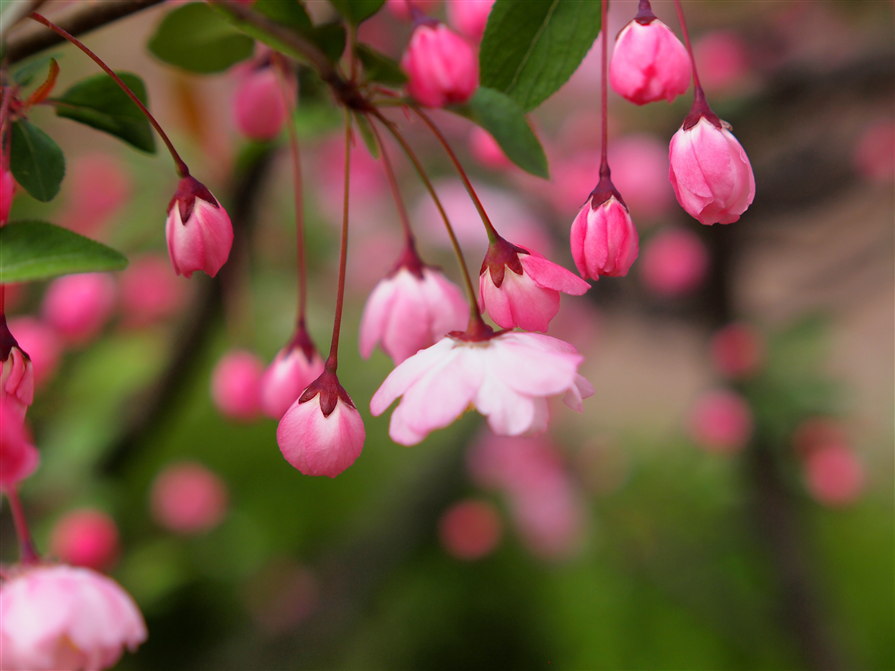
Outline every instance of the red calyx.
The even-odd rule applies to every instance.
[[[498,289],[503,283],[506,267],[520,276],[524,272],[521,262],[518,257],[519,254],[528,254],[529,252],[515,245],[497,235],[496,238],[491,242],[481,267],[480,274],[486,271],[486,267],[489,271],[493,282]]]
[[[335,371],[325,370],[319,377],[309,385],[299,398],[297,403],[305,403],[320,395],[320,407],[324,417],[328,417],[334,410],[338,401],[341,400],[353,408],[355,407],[347,393],[339,382]]]

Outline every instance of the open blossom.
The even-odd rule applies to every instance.
[[[755,181],[751,165],[743,148],[731,132],[726,124],[710,113],[691,112],[689,117],[671,139],[669,150],[670,171],[669,176],[677,199],[682,208],[704,225],[735,223],[754,200],[755,193]]]
[[[199,269],[213,278],[228,259],[233,240],[232,224],[226,211],[203,184],[191,176],[183,177],[169,205],[166,226],[166,237],[170,259],[176,273],[188,278]]]
[[[283,456],[291,465],[306,475],[335,477],[352,465],[361,453],[365,439],[365,431],[362,419],[353,402],[345,390],[339,383],[335,373],[325,370],[286,412],[280,421],[277,432],[277,441]]]
[[[33,401],[34,389],[34,371],[28,354],[21,348],[9,329],[4,315],[0,314],[0,398],[4,404],[16,409],[24,417],[26,411]]]
[[[15,487],[19,482],[32,474],[39,464],[39,454],[36,448],[31,444],[31,440],[24,422],[23,414],[10,402],[8,397],[0,397],[0,489]]]
[[[581,209],[572,224],[570,234],[571,248],[573,259],[582,277],[598,281],[600,276],[620,277],[625,276],[637,257],[639,250],[639,239],[636,229],[626,206],[610,180],[602,180]]]
[[[256,140],[269,140],[275,137],[284,126],[288,116],[287,95],[294,98],[295,92],[293,85],[287,93],[281,90],[280,79],[274,67],[267,65],[259,67],[250,66],[238,72],[239,82],[234,94],[233,113],[236,126],[246,137]]]
[[[409,45],[400,64],[408,76],[407,91],[417,102],[429,107],[442,107],[449,104],[466,102],[473,94],[478,85],[478,60],[475,50],[471,45],[445,25],[440,23],[422,23],[415,28]]]
[[[404,361],[391,372],[371,399],[370,406],[373,415],[379,416],[399,397],[403,397],[391,416],[389,434],[399,444],[412,445],[422,441],[431,431],[450,425],[471,405],[487,418],[491,429],[500,435],[517,435],[545,429],[548,421],[547,397],[562,395],[569,406],[580,411],[582,398],[592,395],[593,387],[577,372],[583,358],[569,343],[542,334],[507,332],[482,340],[472,340],[453,334]]]
[[[0,668],[35,671],[57,671],[63,669],[100,670],[115,665],[126,647],[133,652],[147,638],[145,623],[133,599],[113,580],[89,569],[60,565],[37,565],[14,568],[10,571],[11,577],[0,584]]]
[[[516,327],[533,331],[547,331],[550,322],[559,310],[560,292],[573,295],[583,295],[589,288],[588,283],[564,268],[535,253],[514,245],[498,237],[490,246],[482,265],[480,277],[480,294],[483,307],[494,322],[504,329]]]
[[[299,326],[294,337],[276,356],[265,372],[261,380],[261,408],[266,415],[279,420],[307,386],[323,372],[323,363],[314,345],[303,326]]]
[[[360,352],[364,358],[369,357],[377,342],[397,364],[418,351],[433,344],[450,331],[460,329],[464,326],[468,308],[459,288],[448,280],[436,269],[423,265],[417,258],[415,263],[402,263],[387,277],[379,282],[371,294],[363,313],[360,330]]]

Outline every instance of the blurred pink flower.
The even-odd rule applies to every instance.
[[[412,8],[424,14],[430,14],[437,10],[440,0],[387,0],[386,5],[391,12],[397,17],[404,20],[410,20],[412,17]]]
[[[651,291],[663,296],[677,296],[688,293],[699,286],[705,278],[708,269],[709,259],[707,250],[696,234],[686,230],[667,230],[657,234],[646,243],[639,266],[642,280]]]
[[[499,514],[493,505],[484,501],[468,499],[454,504],[443,513],[438,524],[439,538],[442,546],[450,555],[463,560],[473,560],[482,558],[492,553],[499,543],[501,535],[501,524]]]
[[[36,318],[24,316],[14,318],[9,321],[10,330],[16,334],[16,338],[23,350],[29,354],[33,370],[35,387],[39,387],[52,376],[57,367],[62,348],[59,338],[55,330]]]
[[[174,316],[184,306],[186,295],[184,283],[171,274],[167,263],[161,255],[146,255],[132,258],[127,268],[120,275],[120,309],[126,325],[133,327],[145,327]]]
[[[690,412],[689,421],[689,430],[691,437],[697,445],[711,452],[735,452],[743,448],[751,437],[753,428],[752,412],[743,397],[731,390],[715,390],[704,394],[698,398]]]
[[[628,135],[611,140],[608,150],[609,161],[612,168],[612,179],[619,192],[624,194],[626,205],[640,226],[641,219],[656,219],[665,215],[674,201],[673,191],[667,178],[668,172],[668,154],[665,144],[653,135]]]
[[[805,462],[805,475],[807,487],[812,495],[818,502],[834,507],[848,505],[858,499],[864,487],[866,478],[864,468],[852,450],[842,444],[829,444],[819,448],[808,455]]]
[[[131,197],[133,187],[131,179],[120,159],[107,153],[90,153],[76,157],[66,171],[65,195],[66,203],[60,212],[59,224],[90,237],[101,236],[113,216],[122,209]]]
[[[462,34],[475,43],[480,42],[482,38],[494,0],[448,0],[446,5],[448,20]]]
[[[16,486],[35,471],[40,461],[40,456],[37,450],[31,443],[31,439],[24,423],[24,418],[19,409],[11,404],[6,396],[0,398],[0,489],[8,489]]]
[[[166,227],[166,234],[169,256],[176,274],[189,278],[196,271],[201,271],[212,277],[216,276],[228,258],[233,240],[233,230],[229,215],[205,186],[191,176],[182,178],[169,205]]]
[[[764,342],[760,334],[748,324],[740,323],[732,323],[718,330],[712,337],[710,347],[713,362],[717,370],[722,374],[731,379],[741,379],[749,377],[756,373],[764,361]]]
[[[286,96],[294,102],[297,94],[294,85],[294,79],[289,79],[288,91],[281,90],[279,76],[273,66],[268,64],[259,66],[253,64],[242,68],[234,68],[233,74],[238,79],[233,101],[233,115],[236,126],[242,134],[251,139],[261,141],[270,140],[277,136],[286,122],[288,114]]]
[[[215,527],[221,522],[227,511],[228,495],[226,486],[218,476],[201,464],[194,462],[181,462],[166,466],[157,476],[152,484],[150,498],[153,518],[161,526],[176,533],[187,535],[202,533]]]
[[[426,107],[442,107],[449,104],[466,102],[473,94],[478,85],[478,58],[475,50],[471,45],[445,25],[437,23],[421,23],[415,28],[401,62],[401,66],[408,76],[407,93]]]
[[[68,343],[74,345],[82,345],[97,336],[109,319],[114,309],[117,296],[117,288],[114,278],[106,273],[87,273],[63,276],[55,280],[48,286],[42,304],[41,311],[45,322],[50,326]]]
[[[864,128],[855,146],[853,156],[853,162],[860,175],[867,179],[879,182],[891,186],[895,173],[895,123],[890,119],[883,119],[871,124]]]
[[[746,45],[742,39],[735,32],[718,30],[703,35],[692,44],[696,60],[699,65],[700,82],[709,93],[726,94],[732,93],[743,86],[750,74],[750,68]]]
[[[108,570],[116,561],[119,550],[119,536],[117,527],[113,519],[102,511],[90,508],[85,508],[67,512],[55,524],[51,532],[50,543],[51,553],[67,564],[82,566],[98,570]]]
[[[475,126],[470,132],[469,138],[470,150],[473,156],[485,167],[494,170],[502,170],[511,167],[512,163],[492,135],[481,127]]]
[[[213,401],[220,412],[229,418],[246,421],[255,420],[261,413],[261,384],[264,368],[262,361],[253,353],[246,350],[236,349],[228,352],[218,361],[212,373],[211,382],[211,392]]]

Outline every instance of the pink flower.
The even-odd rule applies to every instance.
[[[691,63],[685,47],[669,28],[650,11],[645,17],[640,15],[625,26],[616,40],[609,68],[609,80],[615,92],[634,103],[640,105],[665,99],[670,102],[688,89],[691,77]]]
[[[132,327],[142,327],[151,325],[175,315],[185,303],[185,283],[171,274],[166,261],[159,255],[146,255],[141,257],[132,258],[128,268],[121,273],[120,284],[120,308],[126,324]]]
[[[855,502],[864,488],[866,478],[864,468],[851,449],[843,444],[828,444],[817,449],[808,455],[805,462],[805,476],[808,489],[816,500],[829,506],[842,506]]]
[[[501,532],[500,516],[492,503],[470,499],[453,504],[440,518],[438,531],[441,544],[450,555],[463,560],[473,560],[482,558],[493,552],[500,540]]]
[[[294,87],[288,93],[281,90],[279,77],[273,66],[267,65],[260,67],[251,67],[239,73],[240,79],[234,95],[233,112],[236,126],[247,138],[263,141],[276,137],[286,122],[288,115],[288,108],[285,96],[295,97]]]
[[[0,169],[0,227],[6,224],[8,220],[14,194],[15,184],[11,171],[3,165]]]
[[[261,383],[264,372],[264,367],[260,359],[254,354],[246,350],[232,350],[223,356],[218,362],[212,374],[211,387],[212,398],[219,411],[226,416],[235,419],[247,421],[252,420],[259,416],[261,405]]]
[[[426,14],[430,14],[437,10],[440,0],[387,0],[386,5],[389,10],[397,17],[404,20],[410,20],[414,12],[420,12]]]
[[[442,107],[449,104],[465,102],[472,96],[478,85],[478,60],[474,48],[461,37],[442,24],[422,23],[415,28],[409,45],[400,63],[408,76],[407,92],[421,104],[430,107]]]
[[[35,318],[22,316],[10,320],[10,330],[15,332],[22,349],[29,354],[32,365],[35,386],[38,387],[51,377],[57,367],[61,352],[61,344],[55,330],[49,327],[43,322]]]
[[[125,647],[132,651],[147,639],[147,633],[144,621],[133,599],[114,581],[90,569],[59,565],[39,565],[13,569],[11,578],[0,583],[0,665],[4,669],[20,669],[54,671],[65,669],[99,670],[114,666],[121,656]]]
[[[625,276],[636,259],[639,251],[639,240],[637,232],[627,208],[618,192],[607,178],[605,183],[603,179],[585,203],[574,220],[570,232],[572,257],[581,276],[588,279],[597,280],[602,276],[619,277]]]
[[[670,170],[669,176],[678,201],[681,207],[704,225],[718,223],[727,224],[736,222],[753,201],[755,193],[755,181],[750,162],[744,150],[725,124],[716,117],[697,112],[690,115],[682,126],[671,139],[669,151]]]
[[[406,262],[402,259],[397,268],[376,286],[369,298],[362,317],[360,331],[360,353],[367,359],[378,342],[396,365],[418,351],[433,344],[450,331],[464,327],[468,311],[460,289],[445,278],[440,271],[424,265],[414,254]]]
[[[447,11],[448,19],[457,30],[474,42],[481,41],[494,0],[447,0]]]
[[[476,126],[470,131],[469,140],[471,153],[484,167],[495,170],[501,170],[509,168],[513,165],[499,144],[489,132],[480,127]]]
[[[293,339],[276,356],[263,375],[261,382],[261,406],[264,413],[270,417],[279,420],[307,386],[323,372],[323,362],[303,325],[299,325]]]
[[[702,283],[708,270],[709,258],[707,250],[697,235],[687,230],[669,230],[659,233],[649,240],[641,260],[640,269],[643,282],[652,291],[663,296],[678,296],[690,292]]]
[[[403,445],[413,445],[424,439],[431,431],[449,425],[471,405],[487,418],[493,432],[503,435],[517,435],[545,429],[548,421],[547,397],[562,395],[569,406],[580,411],[582,399],[594,393],[592,387],[577,371],[583,357],[571,345],[552,337],[535,333],[505,332],[482,340],[472,340],[465,334],[452,334],[401,363],[391,372],[371,399],[370,406],[373,416],[381,415],[399,396],[403,398],[392,414],[389,433],[393,440]]]
[[[68,564],[83,566],[97,570],[105,570],[111,567],[116,561],[119,549],[119,537],[117,527],[113,519],[105,513],[95,509],[85,508],[68,512],[56,522],[51,533],[50,545],[52,554]]]
[[[713,336],[710,345],[712,359],[716,369],[724,375],[732,379],[740,379],[747,378],[755,374],[763,363],[764,355],[764,343],[759,333],[753,328],[747,324],[739,323],[732,323],[718,330]]]
[[[9,402],[8,397],[0,397],[0,489],[6,489],[14,487],[21,481],[32,474],[39,464],[39,454],[36,448],[31,444],[31,440],[24,423],[24,418],[19,409]]]
[[[83,344],[96,337],[111,316],[116,303],[117,289],[114,278],[105,273],[88,273],[63,276],[53,281],[48,287],[42,303],[42,314],[46,322],[69,344]]]
[[[201,464],[193,462],[180,462],[166,467],[156,478],[152,485],[150,498],[153,517],[159,525],[173,532],[186,535],[196,534],[210,530],[221,522],[227,511],[228,494],[226,486],[218,476]]]
[[[365,431],[363,421],[353,402],[332,371],[324,370],[287,411],[280,421],[277,432],[277,441],[283,456],[291,465],[306,475],[335,477],[353,464],[362,451],[365,438]]]
[[[233,230],[228,214],[206,187],[191,176],[182,178],[170,203],[166,224],[166,234],[169,257],[176,273],[188,278],[199,269],[213,278],[228,259],[233,240]]]
[[[97,237],[102,236],[110,222],[129,200],[133,189],[133,183],[121,159],[105,153],[90,153],[75,158],[67,169],[66,192],[66,202],[59,214],[61,225],[89,237]]]
[[[612,139],[608,149],[609,161],[612,167],[612,176],[613,182],[621,193],[625,194],[626,202],[634,219],[640,224],[643,220],[654,220],[664,217],[674,201],[673,192],[667,178],[667,148],[664,142],[652,135],[629,135]]]
[[[0,397],[3,403],[19,411],[22,418],[33,401],[34,389],[34,372],[29,356],[19,345],[7,326],[5,315],[0,314]]]
[[[502,328],[516,327],[533,331],[547,331],[550,322],[559,310],[560,292],[573,295],[583,295],[589,288],[589,284],[564,268],[551,262],[542,256],[511,244],[502,238],[497,238],[490,245],[482,265],[480,277],[480,294],[483,307],[491,318]]]
[[[743,448],[751,437],[753,426],[752,412],[745,400],[736,392],[725,390],[717,390],[702,395],[697,401],[690,413],[689,426],[691,436],[698,445],[709,451],[716,452],[734,452]]]

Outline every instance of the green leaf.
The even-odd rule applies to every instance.
[[[600,3],[595,0],[542,0],[522,2],[518,0],[496,0],[490,14],[479,55],[481,85],[503,92],[515,100],[526,112],[533,109],[559,89],[578,67],[599,34],[601,22]]]
[[[312,21],[302,5],[296,0],[256,0],[251,9],[284,26],[300,31],[306,31],[312,28]]]
[[[192,72],[203,73],[213,73],[225,70],[234,64],[252,56],[254,48],[253,40],[235,29],[221,14],[201,2],[182,6],[168,13],[159,25],[148,46],[149,50],[162,61]]]
[[[141,150],[151,153],[155,151],[155,141],[152,129],[147,119],[134,103],[107,74],[99,74],[84,80],[69,88],[57,102],[56,112],[58,116],[74,120],[115,136]],[[144,83],[137,75],[118,71],[118,75],[144,105],[149,103]]]
[[[365,144],[369,152],[373,157],[378,159],[380,154],[377,140],[368,120],[363,114],[355,113],[353,116]]]
[[[58,193],[65,171],[65,160],[62,150],[48,135],[25,119],[20,119],[12,124],[10,166],[16,181],[38,200],[45,202],[52,200]]]
[[[359,44],[356,51],[357,56],[363,66],[367,80],[397,87],[402,85],[407,81],[407,77],[398,63],[384,54],[366,45]]]
[[[53,224],[39,221],[19,221],[10,223],[0,229],[0,283],[4,284],[44,279],[66,274],[115,270],[127,267],[127,259],[120,253],[100,243]]]
[[[36,75],[44,71],[49,65],[51,61],[55,60],[57,61],[61,59],[61,54],[53,54],[40,57],[22,66],[13,73],[13,80],[21,86],[26,86],[30,84]]]
[[[531,129],[520,106],[509,97],[498,91],[481,86],[470,101],[464,107],[451,109],[470,119],[490,133],[501,147],[509,159],[521,168],[539,177],[548,178],[549,174],[546,156],[539,141]]]
[[[331,2],[338,12],[346,19],[355,25],[359,24],[379,11],[385,2],[385,0],[331,0]]]

